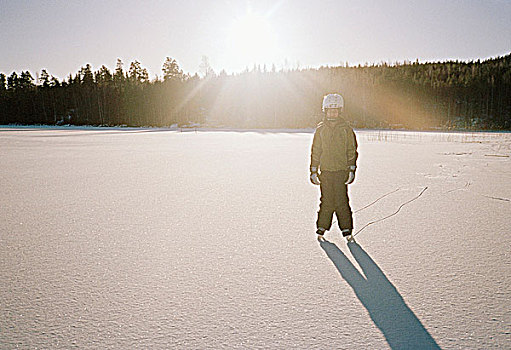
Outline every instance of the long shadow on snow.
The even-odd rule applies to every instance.
[[[380,329],[392,349],[441,349],[413,312],[406,304],[401,295],[370,256],[357,243],[349,242],[348,246],[351,253],[363,271],[364,276],[357,270],[351,262],[335,244],[325,240],[319,244],[337,268],[341,275],[352,288],[357,296],[368,312],[375,325]]]

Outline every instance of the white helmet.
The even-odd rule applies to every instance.
[[[344,102],[343,97],[339,94],[329,94],[325,96],[324,95],[322,106],[323,113],[326,109],[332,108],[333,109],[342,109],[344,106]]]

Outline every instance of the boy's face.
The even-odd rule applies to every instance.
[[[337,109],[326,109],[326,115],[327,119],[335,119],[339,117],[339,110]]]

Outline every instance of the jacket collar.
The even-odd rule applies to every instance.
[[[326,117],[324,118],[324,122],[327,126],[332,127],[334,127],[344,125],[346,125],[346,121],[342,118],[337,118],[333,120],[326,119]]]

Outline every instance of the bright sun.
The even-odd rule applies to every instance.
[[[249,66],[253,64],[261,64],[268,63],[275,59],[276,55],[276,37],[267,18],[250,12],[234,21],[231,27],[230,34],[230,54],[231,58],[237,66]]]

